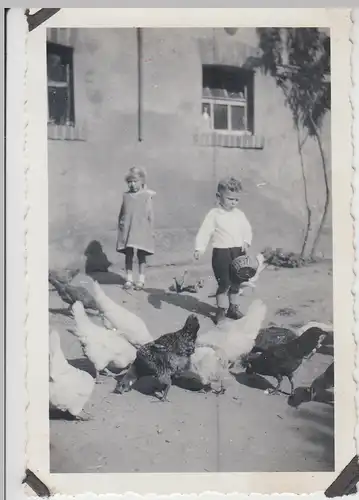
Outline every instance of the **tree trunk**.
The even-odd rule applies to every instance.
[[[307,182],[304,163],[303,153],[302,149],[306,140],[306,138],[301,142],[300,134],[299,125],[297,121],[295,124],[297,136],[297,142],[298,152],[300,157],[300,161],[304,192],[304,196],[307,215],[307,219],[305,232],[302,246],[300,256],[302,259],[304,256],[308,241],[309,234],[312,228],[312,213],[309,202],[308,195]]]
[[[323,171],[325,184],[325,200],[323,212],[316,236],[313,243],[312,249],[310,255],[311,259],[314,259],[319,241],[325,224],[328,212],[329,205],[330,199],[330,192],[326,161],[319,132],[314,122],[310,116],[313,127],[314,133],[318,146],[320,153]]]

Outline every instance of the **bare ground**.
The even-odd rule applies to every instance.
[[[263,391],[272,384],[273,379],[258,378],[254,384],[242,372],[234,375],[226,394],[221,396],[200,393],[175,386],[170,389],[169,403],[158,403],[153,396],[134,390],[122,396],[114,393],[115,379],[103,377],[102,383],[97,385],[86,409],[94,418],[88,422],[79,422],[56,419],[51,419],[51,472],[66,472],[180,472],[329,471],[334,469],[334,410],[329,401],[305,403],[298,410],[288,406],[285,393],[272,397]],[[208,265],[189,269],[191,278],[205,277],[205,286],[197,295],[168,293],[174,275],[180,275],[183,269],[174,267],[148,268],[146,291],[126,293],[121,287],[122,280],[120,268],[97,277],[108,295],[141,316],[155,337],[177,329],[183,324],[190,311],[199,314],[203,331],[213,325],[209,317],[214,311],[214,299],[215,283]],[[307,268],[264,271],[254,293],[249,291],[242,301],[244,313],[255,296],[260,298],[268,305],[268,314],[264,326],[273,322],[279,325],[296,327],[311,321],[332,322],[332,279],[330,262],[323,262]],[[50,292],[50,324],[56,326],[61,335],[62,346],[66,356],[74,365],[90,370],[77,341],[67,330],[73,321],[62,312],[63,304],[54,292]],[[295,385],[307,385],[332,362],[332,352],[330,348],[302,364],[295,376]],[[79,275],[74,282],[87,279]],[[282,390],[290,390],[285,382]]]

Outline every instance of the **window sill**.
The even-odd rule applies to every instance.
[[[253,135],[236,133],[225,131],[227,132],[221,132],[212,131],[195,134],[194,140],[197,145],[207,147],[221,147],[257,150],[262,150],[264,147],[264,137]]]
[[[69,126],[67,125],[59,125],[48,123],[47,127],[48,133],[48,140],[78,141],[86,141],[87,137],[86,128],[82,125]]]

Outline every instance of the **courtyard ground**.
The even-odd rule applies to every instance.
[[[219,397],[211,393],[205,394],[173,386],[169,394],[170,403],[158,403],[152,396],[134,390],[123,395],[113,393],[116,383],[115,379],[102,377],[101,384],[96,385],[86,409],[93,417],[91,421],[83,422],[54,419],[50,422],[51,471],[59,473],[74,472],[102,473],[125,472],[168,472],[331,471],[334,466],[334,409],[330,401],[306,403],[296,409],[289,407],[286,394],[271,396],[263,392],[274,380],[261,378],[254,384],[242,372],[234,374],[227,392]],[[146,287],[145,291],[126,293],[121,286],[123,282],[120,266],[97,277],[106,294],[143,318],[154,337],[173,331],[182,326],[190,311],[199,314],[202,331],[214,326],[209,316],[214,312],[214,293],[216,287],[209,266],[205,264],[187,267],[191,279],[205,278],[205,287],[197,294],[175,294],[168,291],[174,275],[179,276],[184,268],[169,266],[148,268]],[[263,327],[273,323],[284,326],[298,327],[310,321],[332,322],[332,283],[331,262],[325,261],[306,268],[296,269],[268,269],[263,272],[255,290],[246,292],[242,302],[244,313],[254,298],[259,297],[267,304],[268,312]],[[64,306],[55,292],[50,292],[50,324],[56,327],[61,336],[62,347],[67,358],[76,366],[87,366],[77,339],[67,331],[74,321],[60,311]],[[304,362],[295,375],[295,385],[307,385],[333,361],[332,349],[328,346],[323,352]],[[73,282],[86,281],[86,277],[78,275]],[[285,381],[282,390],[290,390]]]

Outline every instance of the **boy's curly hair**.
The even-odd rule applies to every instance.
[[[135,166],[130,168],[125,178],[125,181],[128,182],[131,180],[138,179],[142,180],[143,184],[147,183],[146,182],[146,174],[145,170],[141,167],[137,167]]]
[[[237,193],[241,191],[242,191],[242,186],[240,182],[240,181],[233,177],[228,177],[219,181],[217,189],[218,193],[220,193],[224,191],[228,191]]]

